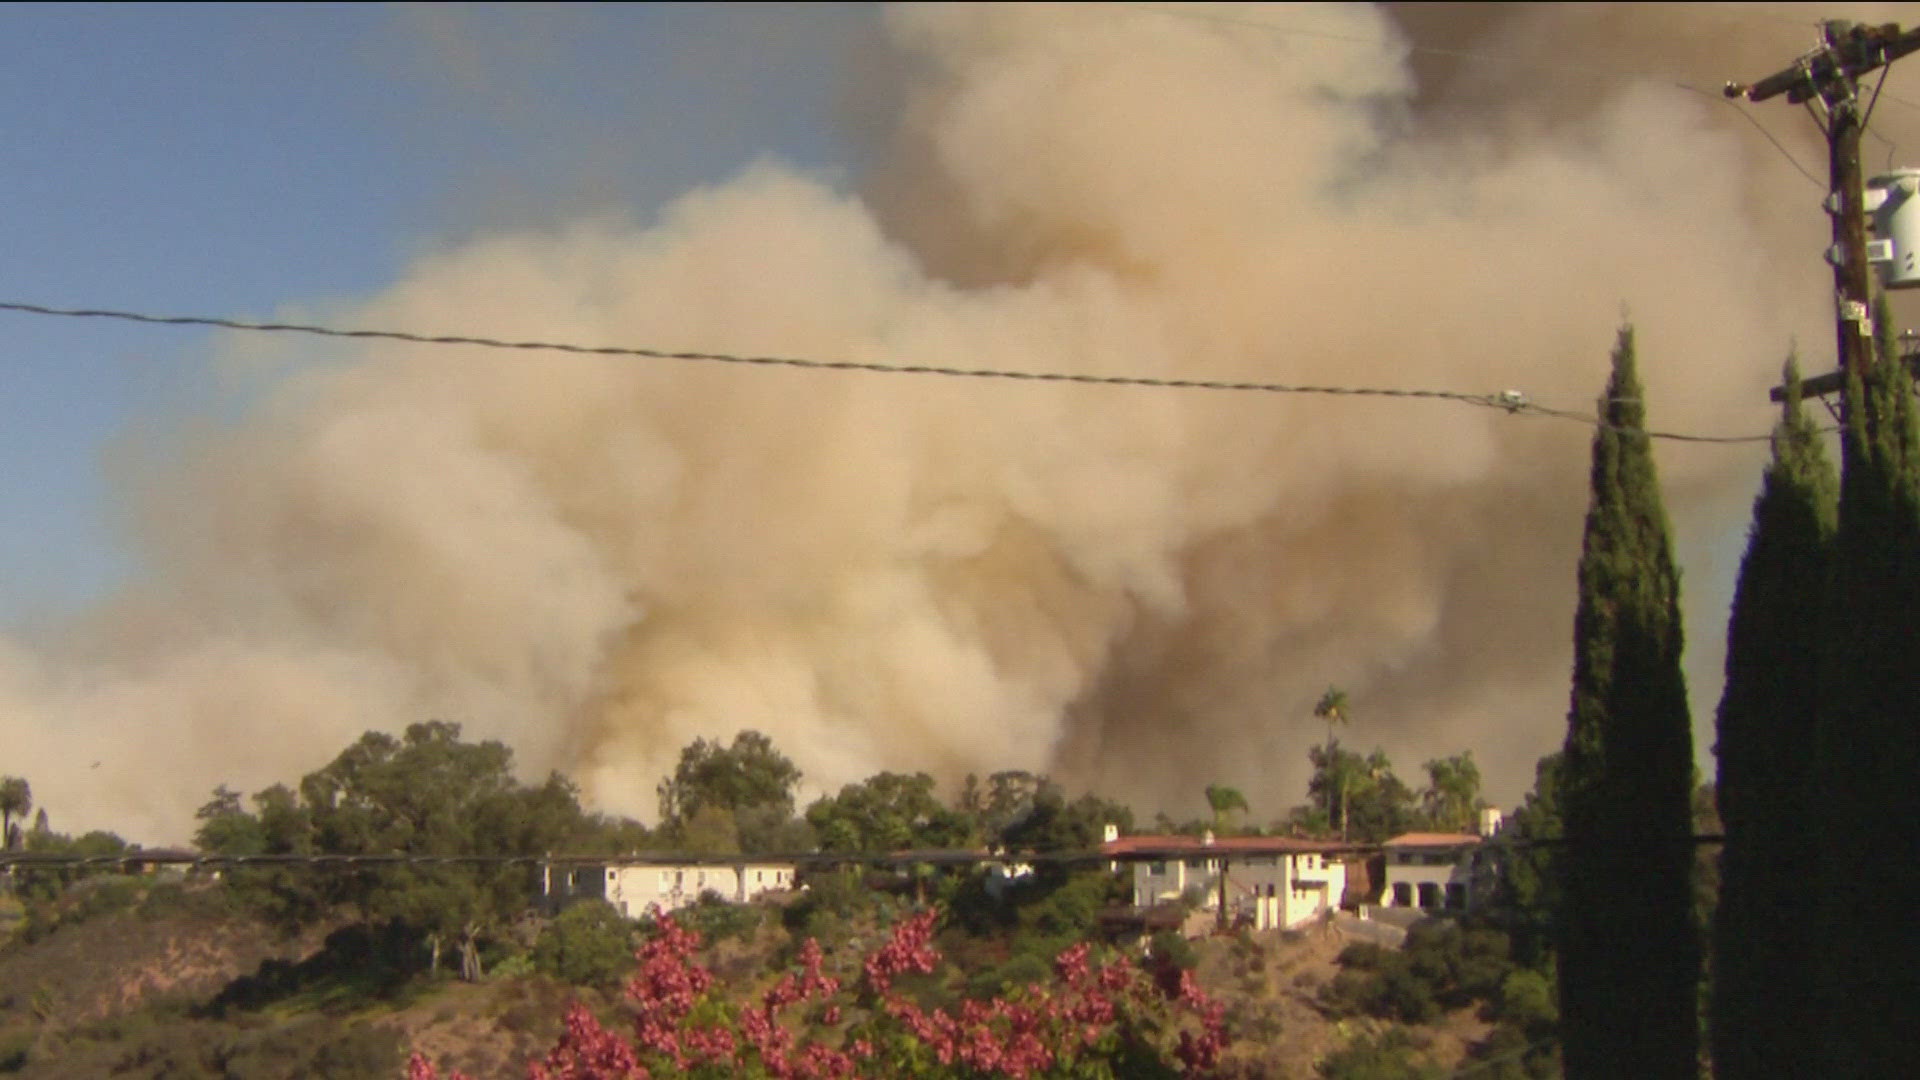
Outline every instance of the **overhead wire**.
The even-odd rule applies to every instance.
[[[340,854],[319,853],[219,854],[167,848],[87,855],[53,854],[24,851],[0,851],[0,870],[67,870],[170,866],[188,869],[265,868],[375,869],[384,867],[527,866],[690,865],[729,866],[760,863],[786,863],[809,867],[860,866],[900,867],[921,865],[962,866],[989,864],[1078,865],[1150,862],[1202,856],[1227,862],[1273,854],[1374,855],[1387,849],[1381,843],[1264,838],[1287,841],[1286,850],[1271,852],[1178,844],[1134,846],[1122,851],[1084,850],[998,853],[966,849],[937,849],[884,852],[776,852],[715,855],[670,851],[644,851],[622,854],[504,853],[449,855],[403,852]],[[1497,851],[1567,847],[1566,837],[1534,838],[1497,838],[1480,850]],[[1723,834],[1696,834],[1674,838],[1673,843],[1694,847],[1724,844]]]
[[[440,346],[455,346],[814,370],[1161,389],[1448,401],[1506,412],[1576,421],[1603,428],[1612,428],[1596,417],[1537,404],[1518,391],[1470,392],[1434,389],[1301,384],[1254,381],[1235,381],[1036,370],[960,367],[807,358],[530,340],[515,340],[467,334],[430,334],[385,329],[341,328],[301,323],[257,321],[198,315],[164,315],[105,308],[72,308],[0,299],[0,311],[64,318],[113,320],[152,325],[201,327],[263,333],[287,333],[337,339],[376,340]],[[1732,444],[1768,441],[1772,435],[1718,436],[1647,430],[1649,438],[1685,443]]]

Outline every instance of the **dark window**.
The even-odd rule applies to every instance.
[[[1168,867],[1166,861],[1157,861],[1149,864],[1149,874],[1155,876],[1162,876],[1166,875]]]
[[[1419,907],[1423,909],[1433,909],[1439,907],[1441,902],[1441,892],[1437,883],[1422,883],[1418,885]]]
[[[1413,900],[1413,893],[1412,884],[1405,882],[1400,882],[1393,885],[1393,904],[1397,906],[1412,906]]]
[[[1454,909],[1462,909],[1466,907],[1467,894],[1465,885],[1458,883],[1449,883],[1446,887],[1446,907]]]

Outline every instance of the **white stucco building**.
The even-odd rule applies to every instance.
[[[615,863],[544,867],[543,894],[554,907],[574,899],[595,898],[606,900],[628,918],[637,918],[653,908],[665,913],[687,906],[707,892],[729,902],[744,903],[763,893],[793,889],[795,868],[791,863]]]
[[[1385,878],[1380,902],[1383,906],[1429,910],[1466,910],[1482,901],[1488,878],[1481,871],[1482,841],[1496,833],[1502,821],[1499,810],[1489,807],[1479,811],[1479,835],[1459,833],[1407,833],[1382,843]]]
[[[1229,919],[1245,921],[1256,929],[1292,928],[1305,924],[1339,905],[1346,885],[1346,867],[1339,857],[1346,847],[1336,843],[1277,837],[1110,836],[1102,850],[1118,864],[1131,866],[1134,905],[1139,909],[1180,898],[1191,890],[1200,893],[1203,908],[1218,912],[1223,878]]]

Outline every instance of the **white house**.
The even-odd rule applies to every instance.
[[[1335,843],[1281,837],[1145,836],[1119,837],[1111,832],[1102,850],[1112,860],[1132,865],[1134,906],[1144,908],[1197,891],[1206,910],[1219,911],[1223,878],[1229,919],[1249,922],[1256,929],[1292,928],[1308,922],[1337,907],[1345,890],[1346,868],[1339,856],[1348,847]]]
[[[550,904],[557,906],[573,899],[592,898],[604,899],[627,917],[636,918],[653,908],[666,913],[689,905],[708,892],[723,900],[742,904],[764,893],[793,889],[795,868],[791,863],[614,863],[561,866],[548,865],[543,868],[543,893]]]
[[[1499,810],[1489,807],[1479,813],[1479,835],[1447,833],[1407,833],[1382,843],[1385,867],[1384,886],[1381,897],[1382,906],[1436,910],[1463,910],[1476,905],[1484,898],[1476,893],[1484,891],[1484,876],[1479,872],[1482,841],[1496,833],[1502,821]]]

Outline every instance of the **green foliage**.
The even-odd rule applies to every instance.
[[[1554,999],[1552,982],[1547,976],[1536,970],[1521,968],[1510,971],[1500,983],[1497,1011],[1497,1017],[1525,1031],[1538,1032],[1551,1029],[1558,1022],[1559,1014]]]
[[[1336,821],[1348,839],[1377,842],[1408,831],[1418,823],[1416,797],[1413,791],[1394,774],[1391,762],[1379,748],[1364,757],[1332,741],[1326,747],[1310,746],[1307,753],[1313,769],[1307,790],[1311,805],[1338,808],[1338,812],[1326,820]],[[1297,820],[1304,823],[1307,819],[1303,814]]]
[[[1180,970],[1192,970],[1197,967],[1199,959],[1197,950],[1185,936],[1176,931],[1163,930],[1155,933],[1149,938],[1147,951],[1156,963]]]
[[[1778,916],[1802,903],[1808,869],[1781,852],[1820,850],[1820,800],[1811,768],[1820,695],[1818,663],[1823,641],[1821,583],[1831,571],[1839,483],[1823,447],[1822,438],[1800,405],[1798,364],[1789,358],[1783,383],[1791,389],[1773,438],[1773,454],[1756,501],[1728,628],[1725,686],[1717,713],[1718,805],[1726,839],[1717,868],[1728,889],[1713,921],[1711,1027],[1716,1077],[1725,1080],[1781,1075],[1812,1075],[1818,1071],[1818,1050],[1800,1029],[1816,1005],[1811,997],[1820,938],[1810,920]]]
[[[789,814],[793,809],[793,793],[802,775],[789,759],[774,748],[768,736],[754,730],[742,730],[728,747],[702,738],[684,748],[673,775],[661,781],[658,790],[662,822],[676,822],[690,819],[705,806],[736,812],[749,807],[775,807]]]
[[[532,958],[535,970],[574,985],[606,987],[617,987],[633,966],[632,924],[606,901],[594,900],[574,904],[565,909],[542,930],[533,947]]]
[[[744,940],[749,938],[768,922],[770,909],[759,904],[730,902],[707,893],[691,904],[675,913],[675,917],[682,925],[698,932],[709,945],[716,945],[729,940]]]
[[[32,798],[30,785],[26,779],[13,776],[0,776],[0,851],[16,847],[20,838],[17,834],[14,818],[23,818],[32,809]]]
[[[574,786],[556,772],[539,785],[524,785],[513,777],[511,751],[499,742],[464,743],[457,724],[435,721],[409,726],[400,737],[369,731],[323,768],[302,778],[297,792],[280,784],[254,795],[255,812],[241,810],[237,794],[222,786],[201,810],[197,844],[213,853],[330,854],[508,855],[567,849],[575,844],[605,846],[604,823],[582,815]],[[240,868],[227,876],[235,897],[283,925],[304,925],[345,904],[370,925],[413,936],[427,955],[429,972],[437,971],[443,954],[455,956],[460,975],[471,982],[484,974],[483,955],[506,921],[532,904],[538,878],[521,865],[469,863],[368,868],[318,875],[287,868]]]
[[[798,899],[783,910],[781,920],[796,940],[812,937],[829,947],[844,940],[856,920],[882,918],[890,906],[888,898],[865,884],[859,872],[849,869],[830,868],[804,874],[805,890]]]
[[[1243,814],[1251,811],[1243,793],[1235,788],[1220,784],[1209,784],[1205,790],[1206,799],[1214,818],[1214,828],[1218,831],[1224,831],[1228,815],[1236,810]]]
[[[201,1014],[214,1018],[274,1008],[283,1012],[317,1011],[337,1015],[352,1014],[378,1004],[405,1002],[427,969],[426,958],[411,930],[395,922],[378,928],[356,923],[331,933],[319,951],[298,963],[277,958],[262,962],[254,973],[233,979],[206,1004]]]
[[[1536,765],[1536,782],[1520,807],[1507,817],[1502,828],[1488,847],[1495,865],[1495,908],[1501,912],[1513,936],[1516,957],[1529,964],[1541,964],[1550,953],[1563,903],[1557,841],[1565,835],[1559,795],[1565,756],[1557,752],[1542,758]]]
[[[188,1080],[299,1080],[309,1077],[325,1077],[329,1080],[386,1080],[400,1073],[404,1063],[397,1031],[374,1024],[311,1016],[267,1025],[208,1023],[156,1023],[151,1016],[134,1014],[97,1025],[87,1034],[107,1045],[112,1056],[111,1073]]]
[[[1569,1080],[1630,1075],[1652,1078],[1697,1076],[1697,985],[1700,957],[1692,906],[1691,798],[1694,776],[1678,602],[1678,579],[1652,455],[1631,329],[1621,330],[1593,444],[1592,488],[1578,577],[1574,668],[1561,791],[1567,843],[1560,860],[1566,892],[1558,949],[1565,1060]]]
[[[1326,1080],[1441,1080],[1448,1075],[1445,1069],[1425,1058],[1412,1035],[1403,1028],[1394,1027],[1377,1036],[1360,1035],[1346,1046],[1323,1059],[1317,1068],[1318,1075]]]
[[[1347,946],[1337,958],[1342,970],[1321,990],[1320,1004],[1331,1016],[1362,1016],[1408,1024],[1430,1024],[1449,1011],[1479,1006],[1485,1014],[1531,1039],[1551,1043],[1557,1020],[1549,977],[1542,971],[1515,966],[1507,934],[1484,926],[1425,921],[1412,927],[1402,948],[1395,950],[1366,942]]]
[[[844,852],[885,852],[961,846],[966,842],[971,829],[964,815],[943,806],[934,796],[934,780],[928,773],[905,774],[881,771],[858,784],[845,785],[837,796],[823,797],[809,807],[805,816],[822,850]]]
[[[1038,853],[1093,850],[1102,842],[1105,825],[1117,824],[1123,832],[1131,828],[1132,814],[1129,808],[1090,793],[1068,802],[1061,790],[1047,782],[1033,794],[1032,804],[1027,813],[1004,828],[999,837],[1001,844],[1010,851]]]
[[[1481,776],[1471,750],[1450,757],[1426,761],[1424,767],[1430,783],[1421,798],[1428,825],[1439,831],[1474,832],[1478,826],[1477,813],[1485,803],[1480,797]]]
[[[1827,617],[1823,624],[1813,787],[1821,801],[1821,910],[1813,930],[1819,944],[1815,984],[1827,990],[1816,1011],[1817,1026],[1825,1035],[1820,1059],[1825,1075],[1843,1077],[1894,1076],[1911,1070],[1910,1031],[1920,1023],[1920,968],[1899,959],[1880,928],[1906,924],[1909,898],[1920,888],[1920,863],[1886,853],[1920,850],[1920,655],[1920,430],[1912,388],[1892,337],[1892,320],[1883,303],[1877,312],[1878,359],[1847,371],[1842,447],[1842,476]]]

